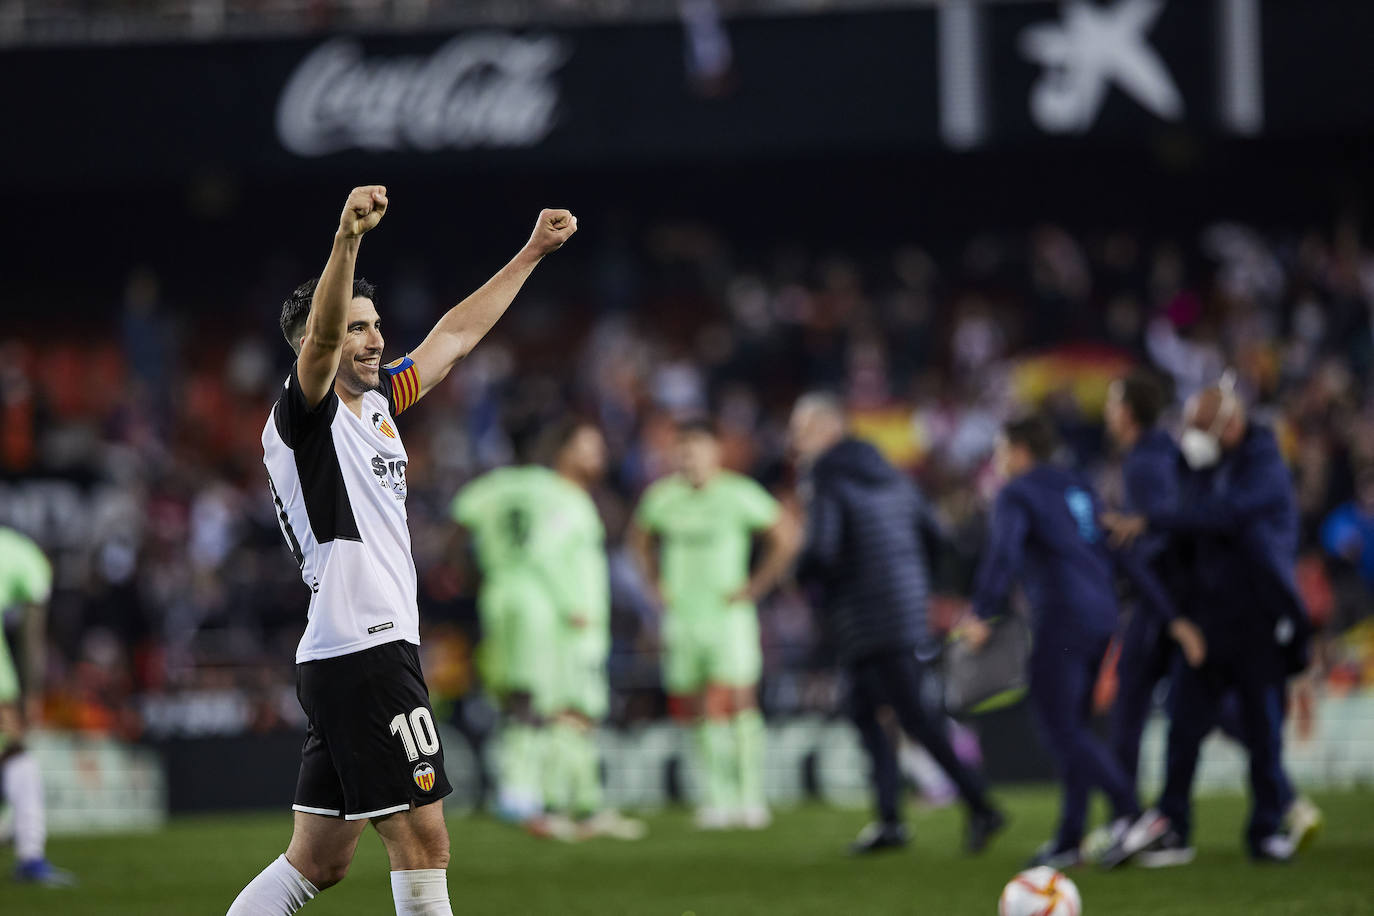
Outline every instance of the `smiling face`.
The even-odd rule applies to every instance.
[[[372,300],[363,296],[352,299],[349,307],[346,333],[341,353],[337,379],[350,394],[360,395],[379,386],[379,374],[384,341],[380,329],[381,322]]]

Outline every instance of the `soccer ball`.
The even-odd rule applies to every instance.
[[[1073,882],[1063,874],[1047,866],[1040,866],[1021,872],[1005,886],[999,901],[998,916],[1082,916],[1082,906],[1079,891]]]

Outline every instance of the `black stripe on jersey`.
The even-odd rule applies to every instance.
[[[269,473],[267,476],[269,485],[278,514],[281,529],[298,568],[303,568],[304,562],[304,556],[298,540],[291,525],[289,517],[283,502]]]
[[[340,402],[332,388],[318,406],[312,409],[307,407],[294,365],[284,391],[273,410],[277,432],[292,451],[301,485],[309,524],[317,542],[324,543],[335,540],[361,541],[331,430]]]

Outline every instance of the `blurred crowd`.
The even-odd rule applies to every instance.
[[[451,554],[450,499],[463,482],[486,468],[522,459],[543,425],[571,412],[598,422],[610,443],[611,471],[598,493],[612,558],[615,718],[624,721],[659,714],[656,612],[620,542],[629,512],[643,487],[670,470],[673,418],[708,411],[719,423],[728,464],[757,478],[786,501],[795,499],[783,431],[791,403],[803,391],[824,387],[844,396],[858,430],[919,479],[959,537],[976,550],[994,484],[988,462],[1000,421],[1032,404],[1049,410],[1078,464],[1092,470],[1109,499],[1119,488],[1100,422],[1109,380],[1139,363],[1155,367],[1180,400],[1230,367],[1260,420],[1275,426],[1293,471],[1304,520],[1300,581],[1323,634],[1319,667],[1330,691],[1374,684],[1374,254],[1352,225],[1270,231],[1220,223],[1188,237],[1151,237],[1129,230],[1085,233],[1054,225],[964,239],[938,250],[913,244],[878,250],[810,250],[800,245],[753,252],[710,225],[662,220],[644,233],[622,233],[567,259],[589,301],[563,301],[547,291],[527,295],[449,380],[400,420],[410,458],[408,507],[426,631],[425,666],[440,709],[460,720],[476,692],[470,651],[477,634],[468,566]],[[45,715],[55,724],[150,737],[297,727],[290,661],[304,622],[307,593],[282,541],[261,467],[260,435],[291,353],[266,319],[191,352],[184,344],[197,330],[194,303],[167,301],[158,274],[141,268],[127,276],[118,317],[89,337],[53,333],[0,344],[0,521],[35,535],[56,561]],[[833,709],[824,627],[793,589],[763,603],[766,710]],[[426,274],[411,265],[374,276],[391,357],[417,342],[445,306]],[[938,617],[955,615],[969,570],[946,570]]]

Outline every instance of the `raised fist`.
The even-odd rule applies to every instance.
[[[546,209],[542,210],[526,247],[541,257],[561,247],[577,230],[577,218],[565,209]]]
[[[388,203],[385,186],[364,186],[356,188],[351,191],[340,218],[340,233],[346,237],[355,238],[359,237],[376,226],[386,211]]]

